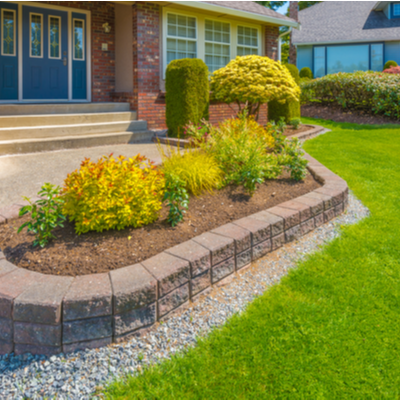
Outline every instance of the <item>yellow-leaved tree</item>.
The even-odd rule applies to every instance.
[[[257,120],[261,104],[276,100],[284,102],[292,100],[298,101],[300,96],[300,89],[287,68],[278,61],[275,61],[267,57],[252,55],[239,57],[230,62],[227,66],[215,71],[211,78],[211,90],[213,94],[213,99],[228,104],[236,103],[239,108],[239,113],[247,110],[248,115],[253,115]]]

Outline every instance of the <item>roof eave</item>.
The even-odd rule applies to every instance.
[[[289,21],[283,19],[267,16],[246,11],[239,10],[231,8],[212,4],[199,1],[177,1],[174,3],[178,3],[185,6],[199,9],[223,13],[225,15],[229,15],[239,17],[243,17],[257,21],[276,25],[283,26],[293,27],[298,29],[301,24],[293,20]]]
[[[372,39],[368,39],[348,40],[338,40],[334,41],[316,42],[300,42],[292,41],[293,45],[298,46],[312,46],[310,45],[317,46],[324,45],[339,44],[360,43],[369,43],[378,42],[393,41],[397,39],[378,39],[374,38]]]

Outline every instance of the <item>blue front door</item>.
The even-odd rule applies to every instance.
[[[23,100],[68,100],[68,13],[63,11],[27,6],[23,6],[23,90]]]

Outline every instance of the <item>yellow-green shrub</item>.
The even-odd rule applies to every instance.
[[[189,149],[184,151],[179,148],[175,149],[169,146],[167,153],[160,146],[160,150],[163,161],[162,169],[165,174],[176,176],[186,183],[186,189],[194,195],[199,195],[204,191],[212,192],[214,188],[218,187],[222,181],[222,173],[217,162],[213,156],[206,153],[201,150],[195,149]]]
[[[90,231],[102,232],[104,230],[116,229],[120,230],[129,226],[138,227],[154,222],[158,217],[161,208],[165,183],[163,173],[144,157],[139,155],[128,160],[121,156],[116,159],[111,156],[99,159],[96,163],[86,159],[82,162],[80,169],[69,174],[64,183],[63,193],[65,201],[63,211],[75,224],[76,233],[80,234]]]
[[[213,99],[226,103],[236,103],[239,108],[239,114],[244,107],[247,111],[248,115],[254,115],[257,117],[261,104],[267,103],[273,100],[289,101],[292,100],[299,101],[300,89],[287,68],[278,61],[275,61],[266,57],[252,55],[248,56],[238,57],[230,62],[227,66],[214,72],[211,78],[210,89],[213,94]]]

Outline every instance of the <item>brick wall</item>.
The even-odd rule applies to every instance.
[[[270,58],[274,60],[278,60],[278,50],[279,30],[279,26],[267,25],[265,28],[264,32],[265,36],[264,40],[265,46],[265,55]]]
[[[298,15],[298,10],[299,6],[297,1],[292,1],[290,2],[289,11],[289,17],[297,21],[299,20]],[[297,51],[296,47],[292,44],[292,35],[290,35],[290,36],[289,59],[291,64],[297,65]]]

